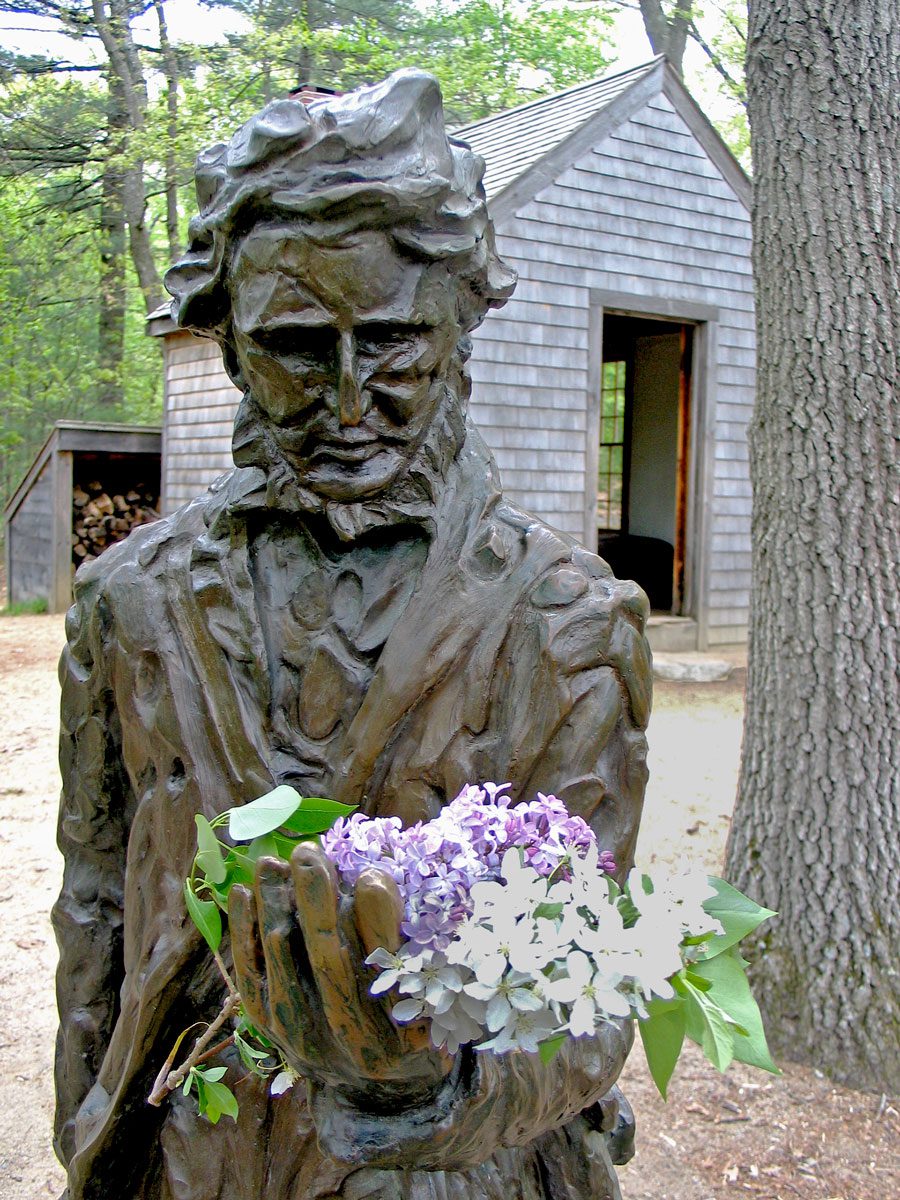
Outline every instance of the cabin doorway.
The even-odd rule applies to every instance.
[[[653,612],[686,616],[686,586],[688,481],[691,416],[691,383],[695,324],[606,312],[603,317],[598,474],[598,551],[619,577],[634,579],[648,594]]]

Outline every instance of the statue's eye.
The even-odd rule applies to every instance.
[[[333,362],[336,351],[336,336],[333,330],[326,328],[313,329],[296,326],[257,330],[252,337],[258,348],[268,354],[287,360],[298,360],[315,366]]]
[[[396,369],[404,369],[415,364],[428,346],[427,330],[420,326],[388,325],[378,325],[372,324],[359,329],[356,335],[358,353],[362,356],[376,361],[379,366]]]

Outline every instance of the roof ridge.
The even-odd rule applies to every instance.
[[[538,107],[590,88],[602,83],[609,83],[632,74],[638,77],[657,65],[666,56],[661,54],[645,62],[623,70],[598,76],[545,96],[541,96],[513,107],[455,128],[451,132],[452,137],[460,136],[475,128],[482,128],[528,109]]]

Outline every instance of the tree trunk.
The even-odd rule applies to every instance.
[[[98,323],[98,379],[100,390],[99,400],[110,410],[121,409],[124,396],[124,343],[126,306],[125,235],[125,220],[123,204],[123,181],[121,165],[127,118],[115,77],[111,76],[109,86],[109,101],[107,125],[108,152],[103,171],[99,217],[100,289]]]
[[[900,681],[897,674],[900,613],[900,396],[898,392],[900,240],[897,199],[900,194],[900,28],[894,5],[880,0],[751,0],[747,78],[754,165],[754,254],[759,342],[758,398],[750,433],[754,572],[746,730],[739,796],[727,858],[728,878],[780,914],[756,940],[754,978],[771,1042],[786,1057],[816,1065],[843,1082],[878,1091],[900,1093],[900,902]]]
[[[139,146],[144,132],[147,103],[146,84],[129,24],[131,11],[125,0],[92,0],[94,24],[109,60],[110,69],[120,83],[133,139]],[[146,217],[146,198],[143,155],[139,149],[130,154],[123,175],[123,202],[128,228],[131,255],[148,313],[160,304],[164,293],[154,259]]]
[[[178,187],[176,151],[178,135],[178,65],[175,53],[169,38],[163,0],[153,0],[157,16],[163,71],[166,81],[167,117],[167,142],[164,169],[165,173],[166,223],[169,262],[175,262],[181,249],[178,214]]]
[[[655,54],[665,54],[667,59],[680,77],[683,73],[683,61],[687,37],[691,27],[693,0],[676,0],[674,9],[670,15],[666,15],[661,0],[639,0],[641,13],[648,39]]]

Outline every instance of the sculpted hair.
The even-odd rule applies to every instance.
[[[460,323],[466,332],[479,325],[489,308],[503,305],[515,286],[515,274],[497,255],[483,187],[484,161],[464,144],[449,138],[445,130],[440,89],[435,79],[422,71],[402,70],[375,86],[307,105],[291,98],[274,101],[239,129],[227,145],[219,144],[198,155],[195,174],[199,213],[191,222],[189,247],[184,257],[166,274],[166,286],[174,298],[171,313],[178,324],[228,343],[232,306],[226,280],[232,253],[243,236],[258,223],[292,221],[301,235],[326,246],[366,228],[386,231],[402,254],[427,262],[444,259],[457,287]]]

